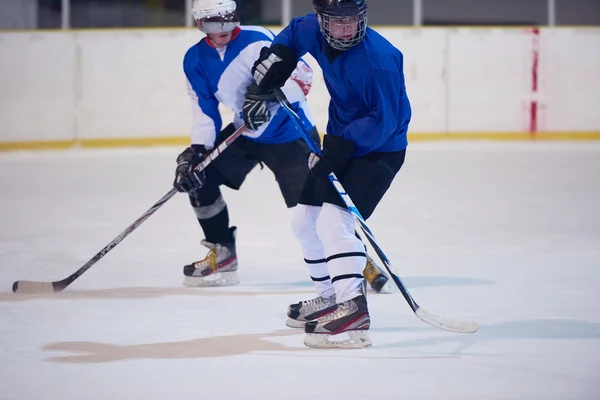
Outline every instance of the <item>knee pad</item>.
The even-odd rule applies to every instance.
[[[199,220],[204,220],[209,219],[217,215],[226,208],[226,204],[224,198],[220,195],[212,202],[205,202],[198,198],[190,194],[190,201],[196,215]]]

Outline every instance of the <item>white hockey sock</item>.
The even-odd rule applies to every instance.
[[[365,249],[363,243],[355,235],[355,222],[351,213],[347,210],[331,204],[325,203],[322,208],[317,220],[317,231],[322,243],[326,257],[328,270],[335,290],[337,303],[341,303],[363,294],[363,286],[364,278],[362,274],[365,264]]]
[[[316,227],[316,221],[321,211],[321,207],[309,206],[300,204],[295,207],[294,215],[292,219],[292,229],[296,237],[300,244],[303,257],[311,278],[319,296],[325,297],[329,297],[335,293],[329,273],[322,244],[317,234]]]

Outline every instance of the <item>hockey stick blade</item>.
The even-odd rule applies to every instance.
[[[392,279],[410,307],[418,318],[424,322],[438,328],[457,333],[462,333],[467,334],[477,332],[479,328],[477,322],[468,321],[464,321],[452,319],[435,315],[425,310],[419,306],[410,293],[391,264],[387,257],[375,240],[372,233],[364,221],[358,217],[357,220],[361,226],[362,231],[371,245],[382,261]]]
[[[21,294],[43,294],[59,292],[62,290],[58,284],[58,282],[47,282],[25,281],[16,281],[13,285],[13,292]]]
[[[474,333],[478,331],[478,324],[475,322],[457,320],[438,316],[427,311],[420,307],[414,299],[381,249],[377,244],[374,239],[371,232],[363,221],[358,219],[364,234],[371,245],[382,261],[384,266],[387,270],[399,290],[417,317],[424,322],[438,328],[457,333]]]
[[[439,328],[449,331],[459,333],[465,333],[465,334],[477,332],[479,328],[477,323],[470,321],[465,321],[455,320],[439,316],[432,314],[425,310],[420,307],[415,311],[415,315],[421,320],[426,323]]]
[[[122,241],[178,192],[176,188],[173,188],[159,200],[150,208],[93,257],[75,272],[63,280],[51,282],[40,282],[23,280],[14,282],[12,288],[13,293],[37,294],[52,293],[60,292],[71,284]],[[223,142],[209,153],[203,161],[194,168],[197,170],[201,170],[205,168],[223,151],[245,131],[245,125],[242,125]]]
[[[133,223],[129,226],[99,252],[75,272],[63,280],[52,282],[20,281],[13,282],[13,293],[27,293],[27,294],[60,292],[71,284],[127,237],[131,233],[135,230],[155,212],[177,193],[177,190],[173,188]]]
[[[33,294],[39,294],[52,293],[58,291],[54,289],[54,282],[40,282],[23,280],[21,281],[17,281],[13,283],[12,290],[14,293]]]

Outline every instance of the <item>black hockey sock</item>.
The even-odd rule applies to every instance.
[[[211,243],[217,243],[221,244],[226,243],[233,243],[233,238],[229,226],[229,220],[228,209],[226,206],[223,210],[213,217],[206,219],[198,219],[199,222],[204,232],[206,240]]]

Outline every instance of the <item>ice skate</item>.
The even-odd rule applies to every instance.
[[[371,288],[376,292],[382,294],[386,294],[393,293],[394,290],[393,281],[391,281],[385,272],[376,264],[375,260],[367,254],[366,257],[366,265],[363,271],[363,275],[368,282]]]
[[[306,301],[302,301],[298,303],[292,304],[288,307],[286,326],[293,328],[303,328],[308,321],[314,320],[334,311],[337,307],[334,293],[331,297],[324,298],[320,296]]]
[[[184,285],[190,287],[232,286],[239,283],[239,279],[237,273],[238,263],[235,244],[235,226],[231,228],[233,242],[227,243],[211,243],[204,240],[200,242],[210,250],[204,259],[185,266],[183,272],[185,276],[184,281]]]
[[[370,318],[367,306],[366,298],[363,294],[350,300],[338,304],[336,310],[316,320],[307,322],[305,326],[306,336],[304,340],[304,344],[309,347],[323,349],[330,349],[334,348],[347,349],[357,349],[370,347],[372,343],[367,333],[370,327]],[[336,336],[341,334],[348,334],[349,338],[345,340],[337,341],[331,340],[331,336]]]

